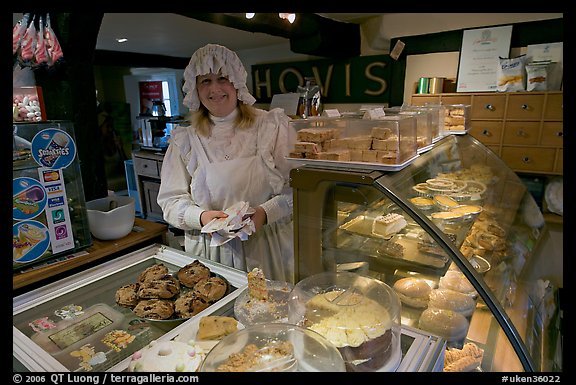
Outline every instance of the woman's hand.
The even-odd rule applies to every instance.
[[[204,226],[214,219],[217,218],[225,218],[229,215],[222,211],[212,210],[201,212],[200,221],[201,226]]]
[[[265,211],[262,207],[258,206],[255,208],[255,212],[251,217],[253,221],[255,226],[255,230],[258,231],[267,221],[267,215]]]

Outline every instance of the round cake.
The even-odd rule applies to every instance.
[[[196,372],[205,357],[206,353],[203,349],[192,341],[188,343],[176,341],[152,341],[144,348],[136,352],[132,355],[130,363],[128,367],[128,372]]]
[[[348,371],[372,371],[377,370],[386,364],[394,352],[393,335],[392,329],[394,324],[387,309],[375,301],[357,293],[334,290],[315,295],[306,304],[305,326],[323,336],[336,346],[342,355]]]
[[[203,264],[198,260],[196,260],[191,263],[181,268],[177,273],[177,277],[181,284],[189,288],[193,288],[201,280],[210,278],[211,272],[209,268]]]

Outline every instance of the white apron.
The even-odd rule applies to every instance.
[[[268,279],[293,282],[294,260],[293,222],[291,216],[273,223],[265,225],[245,241],[236,238],[218,247],[210,247],[210,236],[206,234],[200,234],[186,237],[185,248],[187,252],[205,257],[211,260],[245,271],[249,271],[255,267],[260,267]],[[210,162],[201,143],[196,135],[190,135],[193,150],[199,155],[198,167],[205,169],[195,174],[199,177],[193,179],[191,187],[194,192],[194,185],[199,184],[209,191],[208,197],[196,202],[199,207],[209,210],[223,210],[242,200],[249,202],[251,207],[256,207],[271,198],[273,191],[268,176],[267,168],[260,154],[246,158],[240,158],[219,162]]]

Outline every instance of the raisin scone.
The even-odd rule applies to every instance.
[[[140,283],[147,281],[159,279],[169,274],[168,268],[160,262],[160,264],[156,264],[147,268],[139,274],[137,281]]]
[[[210,278],[211,274],[210,269],[199,261],[195,259],[195,261],[181,268],[177,273],[177,277],[181,284],[189,288],[193,288],[200,280]]]
[[[175,278],[169,275],[168,275],[161,279],[152,280],[141,283],[138,292],[138,296],[142,299],[169,299],[174,297],[180,293],[180,285],[179,281]]]
[[[228,286],[227,282],[223,279],[219,277],[210,277],[210,278],[199,281],[194,287],[193,291],[199,296],[208,302],[213,302],[217,301],[222,298],[226,294]]]
[[[184,294],[183,294],[174,301],[175,313],[178,318],[189,318],[197,314],[211,305],[211,304],[199,296],[193,291],[190,291]]]
[[[164,320],[170,318],[174,314],[175,308],[174,302],[169,300],[157,299],[151,299],[147,300],[142,300],[135,306],[133,310],[134,314],[139,317],[151,319]]]
[[[138,283],[128,284],[123,286],[118,289],[115,294],[115,300],[118,305],[125,307],[132,308],[137,305],[140,300],[138,295],[139,285]]]

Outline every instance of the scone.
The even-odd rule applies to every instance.
[[[141,299],[169,299],[174,297],[180,293],[180,285],[179,281],[175,278],[169,275],[168,275],[163,278],[154,280],[146,281],[140,284],[139,289],[137,293]]]
[[[125,307],[132,308],[137,305],[140,299],[137,293],[139,288],[139,283],[133,283],[131,284],[125,285],[116,290],[115,296],[115,300],[118,305]]]
[[[193,291],[200,297],[206,301],[211,303],[217,301],[222,298],[226,294],[228,287],[228,283],[223,279],[219,277],[210,277],[210,278],[199,281],[194,287]]]
[[[161,263],[160,264],[156,264],[147,268],[138,275],[137,281],[140,283],[151,280],[159,279],[163,277],[169,273],[168,268]]]
[[[210,269],[198,260],[195,261],[181,268],[177,273],[177,277],[181,284],[189,288],[193,288],[200,280],[210,278],[211,274]]]
[[[210,303],[199,296],[193,291],[190,291],[178,297],[174,302],[175,311],[177,318],[189,318],[197,314],[203,310],[210,306]]]
[[[151,319],[164,320],[170,318],[174,313],[174,302],[169,300],[155,299],[150,299],[148,300],[142,300],[135,306],[133,310],[134,314],[139,317]]]

